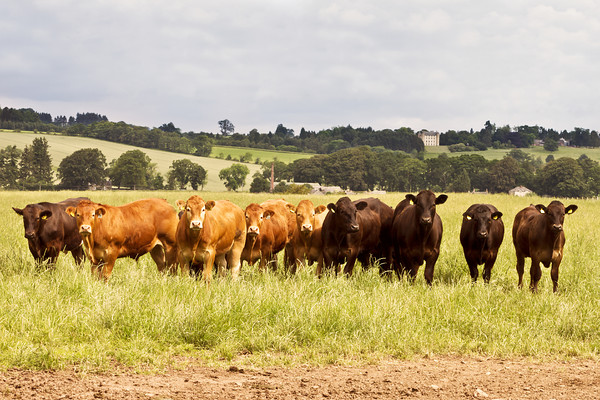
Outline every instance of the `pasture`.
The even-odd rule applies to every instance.
[[[599,358],[600,283],[599,254],[600,227],[592,222],[600,213],[598,200],[562,199],[565,204],[578,204],[577,212],[565,218],[566,247],[560,271],[559,294],[553,294],[549,270],[543,269],[539,294],[516,288],[515,256],[510,232],[515,213],[531,203],[548,204],[551,199],[535,197],[518,198],[501,195],[449,194],[448,202],[436,208],[444,223],[444,235],[431,289],[424,282],[422,265],[415,283],[381,278],[376,269],[356,268],[352,278],[328,275],[318,280],[314,275],[315,266],[302,269],[295,277],[283,274],[281,256],[279,272],[260,273],[254,266],[243,265],[241,279],[215,278],[210,286],[190,277],[161,275],[148,254],[138,261],[118,259],[108,284],[92,278],[87,261],[80,269],[69,256],[61,255],[55,270],[36,269],[23,236],[22,220],[11,208],[41,201],[57,201],[81,195],[115,206],[146,197],[165,197],[173,206],[176,199],[187,199],[193,192],[0,192],[1,215],[0,265],[0,366],[40,369],[62,368],[73,365],[82,370],[107,370],[115,362],[136,368],[177,366],[190,356],[208,365],[226,365],[233,360],[241,365],[362,364],[389,358],[406,359],[417,356],[454,355],[464,356],[523,357],[538,359]],[[471,203],[493,203],[503,214],[506,232],[489,285],[472,284],[459,241],[462,214]],[[226,198],[241,206],[271,198],[268,194],[222,193],[200,192],[205,200]],[[392,193],[378,196],[393,208],[405,195]],[[311,196],[315,205],[335,202],[339,196]],[[305,196],[288,195],[285,199],[296,204]],[[525,269],[525,286],[529,285],[529,259]]]
[[[583,154],[587,155],[591,160],[600,161],[600,148],[586,148],[566,147],[560,146],[558,151],[552,152],[544,150],[543,146],[532,146],[534,147],[518,149],[526,153],[531,155],[535,158],[540,158],[543,162],[550,154],[556,159],[563,157],[577,159]],[[448,151],[448,146],[425,146],[425,158],[435,158],[444,153],[451,157],[455,156],[477,154],[489,160],[496,160],[501,159],[513,149],[496,149],[490,148],[484,151],[462,152],[456,152],[452,153]]]

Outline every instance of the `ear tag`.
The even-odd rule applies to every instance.
[[[334,213],[336,212],[332,209],[330,209],[331,214],[332,213]]]
[[[466,217],[467,220],[472,220],[472,217],[468,215]]]
[[[46,214],[45,216],[44,214],[41,218],[42,220],[46,220],[47,218]]]
[[[542,214],[546,212],[542,209],[538,210],[541,212],[539,213],[543,213]]]
[[[409,200],[409,204],[412,205],[414,205],[414,202],[411,200]]]
[[[75,217],[75,213],[73,212],[72,211],[69,215],[73,217]]]
[[[492,219],[494,220],[496,220],[500,217],[496,216],[493,216]]]

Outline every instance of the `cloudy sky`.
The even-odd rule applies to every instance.
[[[184,131],[218,132],[218,120],[229,119],[241,134],[256,128],[261,132],[273,131],[280,123],[298,133],[301,127],[316,130],[349,124],[355,127],[432,129],[439,130],[481,128],[487,120],[500,125],[536,124],[560,130],[580,127],[600,130],[600,2],[593,0],[518,0],[502,1],[418,0],[412,1],[378,0],[331,1],[307,0],[228,0],[210,1],[154,0],[4,0],[0,14],[0,107],[30,107],[53,116],[90,112],[106,115],[110,120],[152,127],[171,122]]]

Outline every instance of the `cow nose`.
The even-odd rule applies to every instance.
[[[25,234],[25,238],[30,239],[34,239],[35,237],[35,233],[31,232],[26,232]]]
[[[484,238],[486,238],[488,236],[488,232],[486,231],[482,231],[478,232],[479,237]]]
[[[259,233],[259,227],[257,226],[252,226],[248,227],[248,234],[251,235],[258,235]]]
[[[193,229],[202,229],[202,221],[198,220],[193,220],[191,221],[190,222],[190,228]]]
[[[311,232],[313,229],[312,224],[305,224],[303,225],[302,226],[302,231],[306,231]]]
[[[552,230],[558,231],[562,231],[563,227],[562,229],[562,224],[554,224],[552,228],[554,229]]]
[[[422,218],[421,219],[421,223],[426,224],[430,224],[432,220],[431,217],[424,217]]]
[[[350,230],[353,232],[357,232],[359,230],[359,226],[356,224],[354,224],[350,226]]]
[[[80,234],[90,234],[91,232],[91,225],[81,225],[80,228]]]

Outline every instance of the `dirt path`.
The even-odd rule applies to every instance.
[[[522,360],[509,360],[442,357],[438,359],[421,359],[413,361],[387,361],[374,366],[354,367],[329,366],[325,367],[269,368],[261,369],[231,367],[227,369],[193,367],[183,371],[175,370],[162,374],[144,374],[126,373],[95,375],[80,375],[73,371],[38,372],[15,370],[0,372],[0,399],[195,399],[418,399],[581,399],[600,399],[600,363],[595,361],[547,362],[538,363]]]

